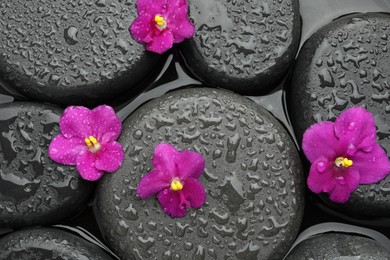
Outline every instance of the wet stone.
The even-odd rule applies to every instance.
[[[58,123],[62,110],[52,106],[40,104],[23,102],[16,102],[9,104],[0,105],[0,227],[8,227],[17,228],[27,226],[45,225],[57,223],[78,213],[85,207],[93,192],[92,184],[82,180],[74,167],[60,165],[52,161],[48,156],[48,148],[51,141],[59,132]]]
[[[12,233],[0,239],[0,259],[7,260],[17,259],[20,260],[37,260],[46,259],[67,260],[80,259],[109,260],[113,259],[99,247],[75,235],[53,228],[36,228],[34,229],[28,229]]]
[[[389,49],[390,26],[390,15],[373,14],[359,14],[349,15],[336,20],[317,31],[305,44],[300,52],[294,70],[290,88],[287,93],[287,101],[291,120],[299,143],[301,143],[304,131],[312,124],[322,121],[334,121],[339,114],[348,108],[356,106],[363,106],[374,115],[377,128],[377,136],[379,143],[387,152],[390,157],[390,102],[390,56]],[[321,196],[330,206],[353,217],[390,217],[390,175],[379,183],[370,185],[360,185],[350,199],[348,203],[340,204],[331,203],[326,196]]]
[[[260,94],[270,91],[282,81],[294,59],[297,52],[300,38],[300,25],[299,0],[283,0],[275,1],[271,0],[245,1],[198,0],[189,2],[190,16],[196,26],[196,34],[193,38],[184,42],[181,46],[182,54],[188,67],[192,73],[207,85],[214,87],[220,87],[232,90],[238,93],[247,95]]]
[[[41,0],[37,3],[33,1],[15,0],[5,0],[0,2],[0,30],[3,34],[0,38],[0,78],[21,93],[32,99],[60,104],[93,103],[98,103],[109,98],[117,97],[127,91],[137,91],[141,81],[148,77],[155,67],[161,56],[145,51],[144,46],[135,42],[131,37],[128,28],[136,17],[135,1],[63,1]]]
[[[176,91],[154,100],[144,105],[135,112],[124,122],[123,131],[119,141],[124,144],[125,158],[122,168],[115,173],[103,178],[98,187],[95,214],[102,233],[115,252],[124,259],[281,259],[287,252],[299,230],[304,207],[303,192],[304,188],[303,173],[299,157],[293,142],[281,124],[262,108],[250,100],[230,92],[205,88],[195,88]],[[180,150],[189,149],[202,153],[206,162],[206,169],[200,180],[207,192],[206,203],[199,209],[189,209],[185,217],[177,219],[172,219],[164,213],[155,197],[142,201],[136,194],[136,188],[142,176],[152,169],[152,157],[156,145],[163,142],[170,143]]]
[[[374,240],[365,237],[354,235],[339,233],[329,233],[313,237],[298,244],[285,260],[333,259],[353,259],[376,260],[385,260],[390,259],[390,251]]]

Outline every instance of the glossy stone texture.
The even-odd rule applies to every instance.
[[[300,39],[300,27],[299,0],[260,0],[256,1],[250,0],[241,1],[211,0],[189,1],[190,9],[190,16],[196,26],[196,33],[193,39],[185,41],[181,46],[182,53],[188,67],[192,73],[207,85],[214,87],[220,87],[232,90],[238,93],[247,95],[262,94],[275,88],[282,80],[286,74],[296,55]]]
[[[52,106],[40,104],[23,102],[0,105],[0,226],[17,228],[25,226],[44,225],[57,223],[80,212],[85,206],[93,192],[92,184],[82,180],[74,167],[60,165],[50,160],[47,150],[51,141],[59,132],[58,123],[62,110]]]
[[[112,258],[99,247],[75,235],[53,228],[37,228],[23,230],[12,233],[0,239],[0,259],[5,260],[11,260],[15,259],[22,260],[43,260],[41,259],[70,260],[76,259],[83,260],[112,260]]]
[[[304,188],[303,175],[300,160],[293,142],[281,124],[262,108],[250,100],[230,92],[203,88],[176,91],[156,99],[144,105],[135,112],[124,122],[123,131],[119,141],[125,146],[125,160],[120,170],[103,178],[98,187],[95,213],[102,232],[114,251],[124,259],[227,259],[281,259],[292,244],[299,229],[304,207],[303,192]],[[163,142],[170,143],[180,150],[189,149],[197,151],[205,156],[206,168],[204,174],[199,179],[206,189],[207,195],[206,203],[199,209],[189,209],[185,217],[178,219],[172,219],[164,213],[155,196],[147,200],[142,200],[136,196],[136,189],[141,177],[153,168],[151,161],[156,145]]]
[[[308,260],[317,259],[326,260],[343,259],[380,260],[386,260],[390,259],[390,251],[374,240],[362,236],[339,233],[329,233],[316,236],[304,241],[295,247],[285,260]]]
[[[301,50],[294,69],[290,88],[287,93],[288,110],[299,143],[301,144],[303,133],[311,125],[320,121],[333,121],[343,111],[350,107],[357,106],[363,106],[375,116],[378,140],[381,145],[389,154],[390,150],[390,88],[389,84],[390,72],[390,53],[388,49],[390,33],[390,15],[380,14],[355,14],[340,18],[325,26],[313,35],[305,44]],[[333,204],[324,196],[325,200],[335,208],[354,217],[390,217],[390,175],[384,180],[378,184],[368,185],[361,185],[346,204]]]
[[[31,99],[61,104],[90,103],[97,103],[122,94],[126,91],[135,90],[139,84],[143,80],[153,71],[159,56],[145,51],[145,47],[133,41],[128,30],[129,26],[136,17],[135,1],[125,0],[118,1],[98,0],[57,1],[47,0],[34,1],[14,0],[1,0],[0,5],[0,30],[2,34],[0,38],[0,77],[17,90]]]

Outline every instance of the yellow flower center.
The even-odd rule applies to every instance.
[[[179,191],[183,189],[183,185],[178,179],[174,179],[171,183],[171,189],[175,191]]]
[[[155,22],[158,29],[162,31],[162,30],[166,29],[167,25],[167,23],[164,17],[160,15],[156,15],[154,19]]]
[[[85,142],[88,147],[92,153],[94,153],[98,151],[99,149],[100,151],[101,146],[95,137],[91,136],[90,137],[85,139]]]
[[[343,167],[347,168],[352,166],[353,165],[353,161],[348,159],[349,158],[339,157],[335,159],[335,165],[338,167]]]

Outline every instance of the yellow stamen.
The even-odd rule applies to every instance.
[[[155,22],[157,27],[159,30],[163,30],[167,27],[167,23],[164,17],[160,15],[156,15],[154,19]]]
[[[99,143],[95,137],[91,136],[90,137],[85,139],[85,142],[88,147],[90,150],[90,151],[94,153],[98,151],[101,147]]]
[[[178,179],[174,179],[171,183],[171,189],[175,191],[179,191],[183,189],[183,185],[182,184]]]
[[[353,165],[353,161],[347,158],[341,157],[337,157],[335,161],[335,165],[338,167],[343,167],[347,168],[352,166]]]

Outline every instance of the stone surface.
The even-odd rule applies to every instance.
[[[374,240],[364,237],[340,233],[329,233],[313,237],[304,241],[295,247],[285,260],[310,260],[315,259],[321,260],[348,259],[371,260],[386,260],[390,259],[390,251]]]
[[[120,170],[104,178],[99,184],[95,213],[102,232],[114,251],[125,259],[281,259],[292,244],[299,229],[304,207],[303,192],[304,188],[303,175],[300,160],[293,142],[281,124],[267,112],[250,100],[227,91],[199,88],[176,91],[151,101],[140,108],[125,121],[122,134],[119,141],[125,146],[125,160]],[[179,150],[190,149],[202,153],[206,161],[206,169],[200,180],[208,193],[206,203],[198,210],[190,209],[185,217],[178,219],[172,219],[164,213],[155,197],[147,200],[142,200],[136,196],[136,189],[141,177],[152,168],[151,162],[155,146],[162,142],[169,142]]]
[[[320,121],[333,120],[343,111],[350,107],[357,106],[365,106],[375,117],[379,142],[389,155],[390,149],[390,56],[389,47],[390,27],[390,16],[383,14],[355,14],[343,17],[323,27],[306,42],[300,53],[294,69],[290,88],[287,94],[288,107],[292,123],[299,143],[301,142],[304,131],[311,125]],[[332,204],[332,206],[354,217],[390,217],[390,175],[380,183],[371,185],[361,185],[346,204]],[[332,203],[325,198],[328,204]]]
[[[300,27],[299,0],[261,0],[255,1],[251,0],[241,1],[211,0],[189,1],[190,9],[190,16],[196,26],[196,33],[193,39],[185,41],[181,46],[182,53],[188,67],[192,73],[207,85],[229,89],[241,94],[251,95],[268,92],[278,85],[282,81],[294,59],[297,52],[300,39]]]
[[[0,239],[0,259],[5,260],[11,260],[15,259],[20,260],[40,260],[45,259],[68,260],[72,260],[76,259],[83,260],[91,259],[96,260],[111,260],[113,259],[97,246],[77,236],[54,228],[39,228],[34,229],[28,229],[12,233]]]
[[[136,43],[131,37],[128,30],[130,25],[136,17],[135,0],[121,0],[117,1],[97,0],[60,1],[44,0],[34,1],[14,0],[3,0],[0,4],[0,30],[3,34],[0,38],[0,77],[20,92],[33,99],[60,104],[97,102],[118,96],[127,91],[137,88],[140,82],[146,78],[153,70],[160,56],[145,51],[144,46]]]
[[[93,192],[92,184],[82,180],[74,167],[60,165],[50,160],[47,150],[51,141],[59,132],[58,123],[62,110],[52,106],[40,104],[23,102],[0,105],[0,226],[17,228],[24,226],[44,225],[56,223],[78,213],[85,207]]]

